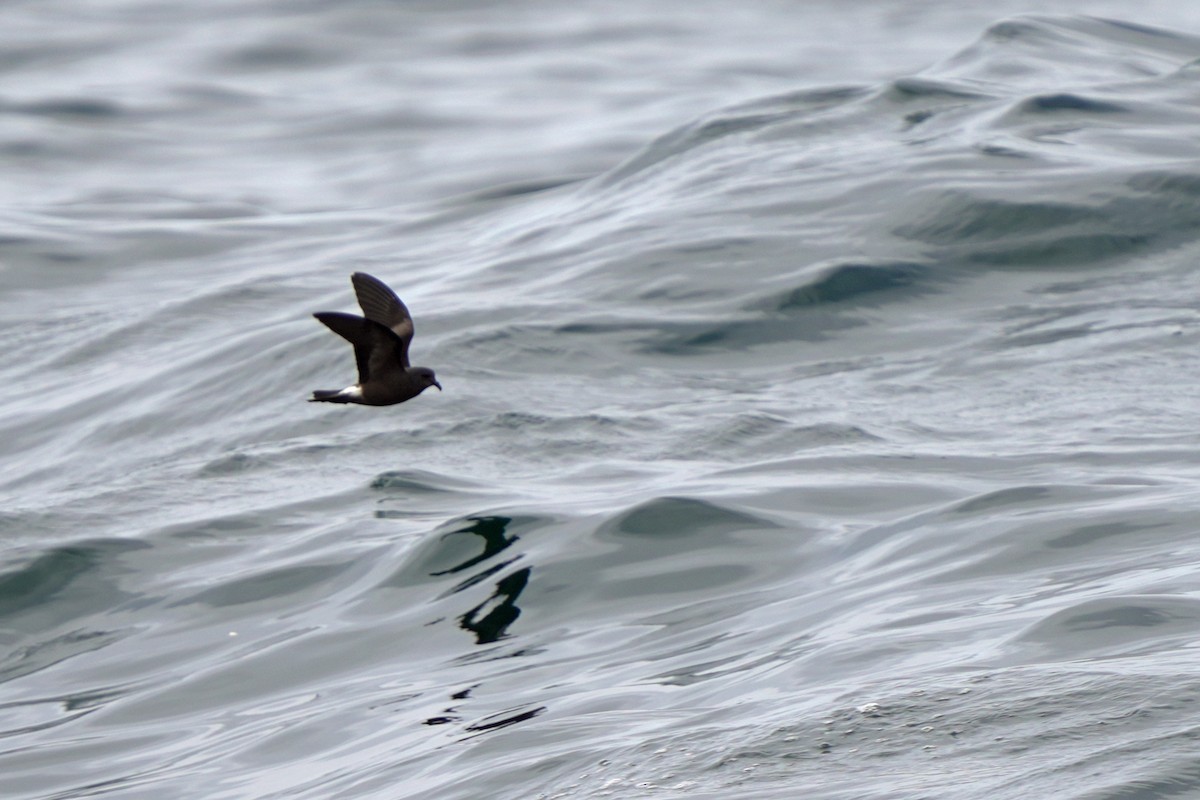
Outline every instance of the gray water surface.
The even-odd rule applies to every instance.
[[[1200,11],[1174,3],[876,3],[438,4],[90,4],[64,1],[11,6],[0,29],[0,333],[0,545],[0,782],[5,797],[342,798],[1167,798],[1200,794],[1194,749],[1200,593],[1196,236],[1200,196]],[[362,269],[393,285],[416,317],[413,361],[436,368],[445,389],[384,410],[307,404],[308,392],[353,380],[352,352],[309,315],[354,307],[348,275]]]

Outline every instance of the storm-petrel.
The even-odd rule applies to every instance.
[[[397,404],[413,398],[430,386],[442,388],[431,368],[410,366],[408,351],[414,332],[414,325],[408,309],[392,290],[381,281],[368,274],[357,272],[350,277],[365,318],[342,312],[317,312],[313,316],[353,345],[358,371],[358,384],[339,390],[315,390],[309,402],[353,403],[377,406]]]

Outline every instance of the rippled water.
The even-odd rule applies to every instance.
[[[88,4],[64,1],[12,6],[0,61],[0,325],[6,344],[0,422],[0,773],[5,797],[222,797],[1161,798],[1200,794],[1194,747],[1200,593],[1196,236],[1200,196],[1200,12],[1168,4],[1041,4],[1035,17],[1018,4],[664,4],[455,6],[368,3]],[[352,353],[309,314],[355,308],[347,276],[357,269],[377,274],[399,291],[417,318],[413,360],[436,368],[445,390],[385,409],[308,405],[308,391],[351,381]]]

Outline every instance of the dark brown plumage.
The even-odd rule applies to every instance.
[[[414,332],[414,325],[408,309],[389,287],[373,276],[356,272],[351,277],[358,301],[366,318],[340,312],[317,312],[313,316],[353,345],[358,373],[358,384],[339,390],[315,390],[309,402],[353,403],[379,406],[397,404],[413,398],[430,386],[442,388],[431,368],[410,366],[408,351]]]

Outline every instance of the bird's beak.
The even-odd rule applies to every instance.
[[[442,387],[440,383],[436,380],[432,382],[432,385],[437,387],[439,391],[442,391]]]

